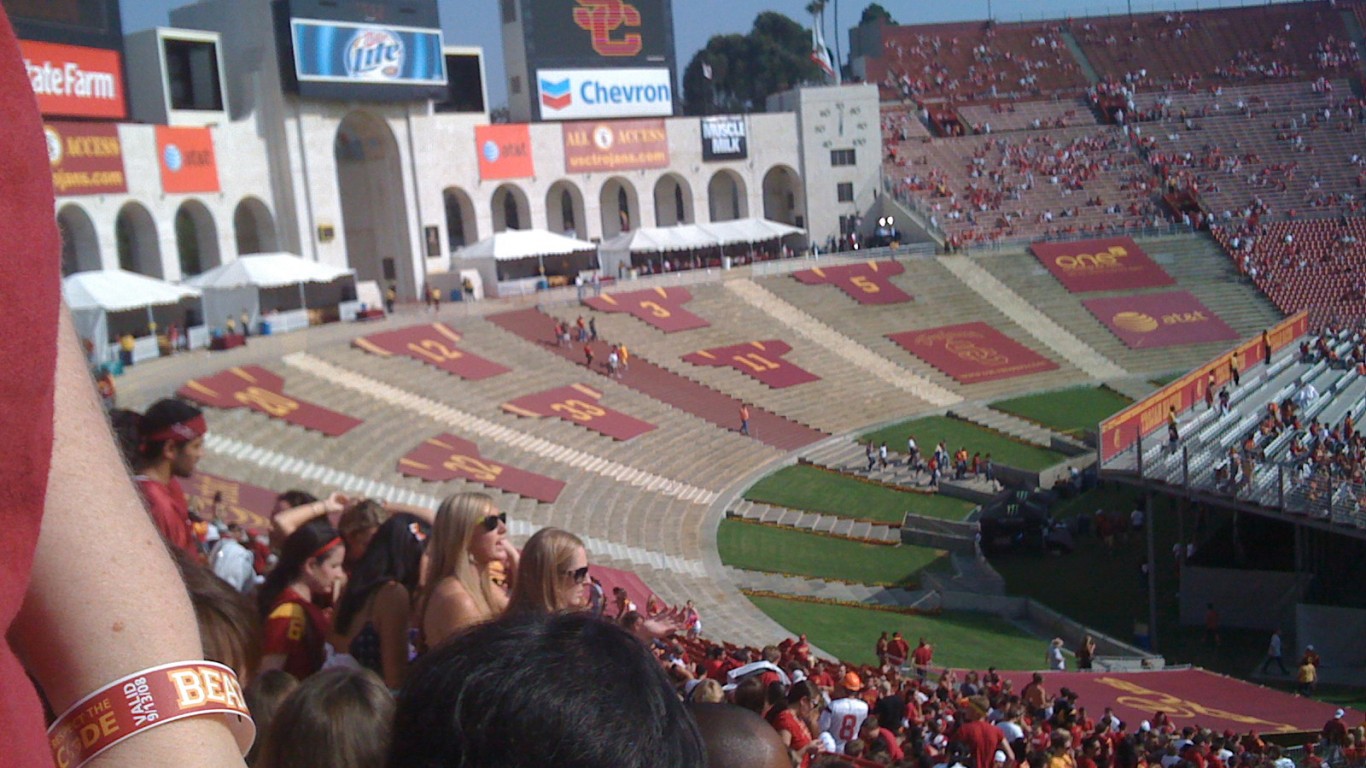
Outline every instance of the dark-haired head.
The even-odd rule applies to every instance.
[[[353,570],[344,593],[338,605],[334,625],[337,632],[345,636],[349,633],[351,620],[359,613],[375,590],[387,583],[396,582],[405,587],[411,596],[417,589],[425,543],[431,529],[412,514],[394,514],[377,529],[364,554]]]
[[[318,566],[339,549],[344,549],[339,532],[324,518],[317,518],[304,524],[286,539],[276,566],[267,576],[258,595],[258,607],[263,616],[268,614],[282,591],[291,584],[303,577],[310,563]]]
[[[633,637],[619,627],[583,613],[544,614],[525,611],[477,626],[436,648],[418,662],[400,696],[388,765],[392,768],[536,768],[552,765],[567,768],[699,768],[704,765],[703,747],[695,724],[652,655]]]
[[[278,495],[274,506],[273,513],[277,514],[282,511],[302,506],[316,502],[320,499],[306,491],[295,489],[291,489],[283,492]]]
[[[171,475],[185,478],[192,474],[198,461],[206,427],[201,410],[183,400],[167,398],[158,401],[149,407],[138,422],[139,445],[135,469],[141,471],[158,467],[168,468]]]

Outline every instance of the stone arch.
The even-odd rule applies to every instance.
[[[656,183],[654,191],[654,201],[656,225],[661,227],[695,223],[695,215],[691,187],[684,177],[676,173],[665,173]]]
[[[101,270],[102,266],[98,236],[92,220],[87,212],[76,203],[67,203],[58,211],[57,222],[62,241],[62,276],[66,276],[78,272]]]
[[[412,245],[402,184],[404,175],[398,144],[390,127],[383,119],[364,111],[353,111],[346,115],[338,127],[334,142],[334,152],[342,214],[342,230],[348,265],[353,268],[359,281],[375,281],[383,285],[396,282],[398,291],[405,296],[416,295],[415,276],[411,261]]]
[[[240,200],[234,211],[233,223],[236,246],[239,255],[274,252],[279,250],[279,241],[273,215],[265,203],[257,197],[248,196]]]
[[[156,223],[150,213],[141,203],[130,201],[122,207],[116,217],[115,230],[119,265],[121,269],[164,280],[160,248]]]
[[[609,238],[627,231],[637,230],[641,226],[639,201],[634,185],[624,177],[611,177],[603,184],[599,197],[603,239]]]
[[[549,230],[586,240],[587,228],[584,198],[581,190],[571,181],[562,179],[551,185],[546,198],[547,226]]]
[[[221,257],[217,234],[217,228],[211,212],[201,201],[190,199],[182,203],[177,210],[174,219],[174,225],[178,257],[182,279],[202,273],[221,264]]]
[[[785,165],[777,165],[767,171],[762,182],[764,218],[793,226],[804,227],[805,223],[804,197],[800,177],[794,169]]]
[[[515,184],[506,183],[501,185],[495,190],[491,199],[491,210],[495,233],[511,230],[521,230],[533,228],[528,197],[523,189]]]
[[[478,241],[477,216],[473,201],[467,192],[458,187],[448,187],[443,192],[443,201],[445,214],[448,248],[454,250]]]
[[[720,169],[712,176],[708,184],[709,221],[729,221],[749,217],[747,189],[744,179],[735,171],[728,169]]]

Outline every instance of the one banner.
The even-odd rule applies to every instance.
[[[891,277],[904,273],[904,266],[898,262],[891,260],[882,262],[871,261],[841,266],[821,267],[794,273],[793,277],[800,282],[810,285],[832,284],[838,287],[858,303],[868,305],[892,304],[912,301],[911,296],[891,282]]]
[[[1210,372],[1214,372],[1216,385],[1222,387],[1231,377],[1230,370],[1235,364],[1240,372],[1265,361],[1268,355],[1294,344],[1308,332],[1308,314],[1300,311],[1257,337],[1247,340],[1101,423],[1099,430],[1102,463],[1132,447],[1142,436],[1146,436],[1165,426],[1168,411],[1174,406],[1179,414],[1203,401]]]
[[[266,488],[197,471],[193,476],[184,480],[182,484],[191,505],[207,515],[213,507],[216,497],[219,502],[218,511],[221,519],[228,524],[237,524],[254,531],[269,531],[270,520],[278,494]]]
[[[274,418],[331,436],[339,436],[362,424],[360,420],[284,394],[284,379],[260,366],[249,365],[229,369],[205,378],[190,380],[177,391],[177,395],[211,407],[230,409],[246,407]]]
[[[1157,264],[1128,236],[1102,239],[1053,243],[1039,242],[1031,244],[1030,249],[1040,261],[1071,293],[1123,290],[1173,285],[1176,281]]]
[[[1237,333],[1188,291],[1092,299],[1083,301],[1084,306],[1130,348],[1157,348],[1238,339]]]
[[[669,167],[669,150],[667,129],[664,120],[631,120],[593,123],[565,123],[562,127],[566,170],[569,174],[653,169]]]
[[[536,500],[545,503],[553,503],[566,485],[561,481],[483,458],[476,444],[450,434],[440,434],[425,441],[398,461],[398,470],[401,474],[433,482],[444,482],[461,479]]]
[[[117,125],[112,123],[84,123],[50,121],[43,126],[52,170],[55,193],[60,196],[127,193],[127,186],[122,151]]]
[[[703,161],[722,161],[743,160],[748,157],[747,144],[747,123],[744,115],[705,117],[700,120]]]
[[[155,131],[162,189],[167,193],[208,193],[220,191],[219,179],[212,132],[211,128],[156,126]]]
[[[793,348],[781,340],[766,340],[704,350],[684,356],[683,360],[694,365],[716,367],[731,367],[775,389],[785,388],[820,380],[817,376],[783,359]]]
[[[127,116],[121,55],[114,50],[21,40],[19,44],[28,76],[42,114],[73,117],[121,119]]]
[[[671,116],[673,112],[672,81],[669,68],[596,69],[539,69],[536,76],[541,116],[545,120],[597,119],[608,118]]]
[[[417,325],[354,339],[353,346],[383,357],[398,355],[410,357],[466,380],[475,381],[498,376],[512,369],[456,348],[462,338],[460,334],[442,323],[426,325]]]
[[[887,337],[912,354],[964,384],[972,384],[1032,374],[1057,369],[1057,364],[983,322],[969,323],[891,334]]]
[[[296,74],[300,82],[319,82],[390,85],[443,85],[447,83],[441,30],[337,21],[291,19]]]
[[[535,174],[529,126],[525,124],[476,126],[475,139],[481,181],[532,178]]]
[[[584,300],[584,304],[596,310],[609,313],[626,313],[666,333],[670,333],[708,327],[709,322],[685,309],[683,305],[691,300],[691,293],[685,288],[658,288],[648,290],[616,294],[608,293]]]
[[[502,404],[502,410],[521,416],[537,418],[550,416],[557,417],[620,441],[630,440],[657,428],[657,426],[600,404],[604,393],[582,384],[576,384],[531,394]]]

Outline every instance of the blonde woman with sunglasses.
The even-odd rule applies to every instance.
[[[429,560],[426,584],[418,612],[419,648],[424,649],[434,647],[465,628],[493,619],[502,613],[508,604],[509,582],[515,584],[519,558],[518,550],[507,540],[506,513],[499,512],[491,497],[481,493],[463,493],[447,497],[438,509],[427,551]]]
[[[526,543],[521,553],[517,581],[510,598],[508,613],[525,611],[547,613],[585,610],[588,606],[589,565],[585,545],[575,534],[557,528],[545,527],[534,534]]]

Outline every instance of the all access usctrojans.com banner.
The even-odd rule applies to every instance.
[[[1080,293],[1166,286],[1175,284],[1175,280],[1157,264],[1129,237],[1054,243],[1032,243],[1030,249],[1043,265],[1069,292]]]
[[[669,145],[666,125],[663,119],[649,119],[586,123],[563,123],[563,136],[566,172],[570,174],[628,170],[641,170],[663,168],[669,166]]]
[[[51,121],[43,125],[53,177],[54,190],[58,196],[126,193],[127,187],[121,144],[116,123],[83,123]]]

